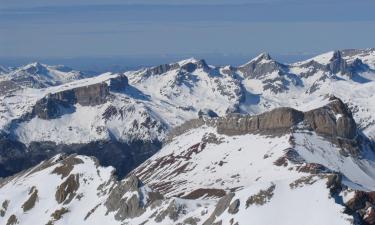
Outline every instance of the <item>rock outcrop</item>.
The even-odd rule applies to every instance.
[[[68,112],[74,111],[74,104],[79,104],[83,106],[92,106],[101,104],[105,103],[109,94],[109,88],[107,84],[103,82],[87,86],[80,87],[49,94],[43,98],[38,101],[34,107],[34,112],[39,118],[46,119],[52,119],[57,118],[64,114]],[[119,82],[118,80],[116,85],[115,83],[115,88],[119,88]]]
[[[55,194],[55,198],[58,203],[69,203],[75,196],[80,184],[79,183],[79,176],[77,173],[76,175],[72,174],[57,188],[57,190]]]
[[[350,111],[346,105],[338,98],[332,97],[330,103],[323,107],[306,112],[304,115],[306,123],[310,125],[316,132],[323,135],[327,135],[333,137],[337,136],[338,137],[349,139],[353,139],[356,135],[357,128],[354,120]]]
[[[255,116],[243,116],[238,114],[232,115],[218,119],[216,124],[218,133],[229,135],[240,135],[248,133],[255,133],[259,132],[264,133],[275,133],[282,131],[286,131],[303,120],[303,113],[294,109],[285,107],[272,110],[272,111]]]
[[[279,63],[272,59],[270,55],[268,53],[264,53],[260,55],[257,58],[242,66],[237,68],[239,71],[244,74],[245,77],[255,78],[259,78],[264,75],[277,71],[285,71],[287,68],[287,66]]]
[[[143,185],[139,179],[135,176],[130,176],[125,180],[120,182],[114,187],[105,203],[107,209],[107,213],[111,212],[115,212],[115,220],[122,220],[139,216],[143,214],[146,210],[146,206],[147,206],[155,201],[162,199],[162,197],[160,194],[151,192],[147,194],[152,193],[153,198],[148,198],[149,201],[144,205],[143,199],[147,198],[145,197],[140,189]]]
[[[124,75],[120,75],[117,77],[109,79],[109,85],[105,82],[84,86],[49,94],[37,102],[34,107],[33,113],[42,119],[54,119],[59,117],[64,114],[74,112],[74,105],[79,104],[83,106],[93,106],[102,104],[106,102],[111,91],[123,91],[128,85],[128,78]]]
[[[127,87],[129,86],[128,82],[128,78],[124,75],[120,75],[117,77],[109,79],[110,83],[109,87],[111,91],[122,91]]]
[[[248,133],[257,133],[269,135],[277,135],[292,131],[292,129],[297,127],[298,123],[309,129],[313,130],[318,134],[326,137],[346,139],[354,139],[357,134],[357,127],[350,110],[341,100],[335,97],[331,97],[330,102],[325,106],[306,112],[302,112],[292,108],[284,107],[278,108],[265,113],[253,116],[237,114],[230,114],[224,117],[216,118],[204,118],[191,120],[176,128],[171,132],[167,138],[167,141],[176,136],[181,134],[190,129],[199,127],[204,124],[216,127],[218,133],[228,135],[242,135]]]
[[[327,68],[332,74],[341,73],[339,72],[350,75],[350,71],[348,71],[349,67],[345,60],[342,57],[342,55],[340,51],[335,51],[332,58],[330,60],[329,65],[328,63]]]

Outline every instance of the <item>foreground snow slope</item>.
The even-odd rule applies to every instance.
[[[336,203],[330,192],[330,188],[327,184],[333,175],[311,176],[304,173],[288,178],[278,179],[271,182],[263,181],[256,182],[248,187],[226,195],[219,200],[215,198],[207,199],[186,199],[174,197],[165,198],[139,182],[134,176],[119,182],[111,175],[113,169],[100,167],[95,160],[81,156],[57,156],[29,170],[6,179],[0,183],[0,201],[2,205],[0,211],[0,220],[2,224],[147,224],[210,224],[220,221],[224,224],[248,224],[249,220],[258,224],[274,224],[277,219],[278,224],[296,224],[302,220],[306,224],[351,224],[352,216],[343,213],[345,207]],[[284,207],[288,201],[288,210]],[[270,213],[278,217],[269,217]]]
[[[289,108],[280,108],[255,116],[229,115],[219,118],[205,118],[189,121],[171,133],[162,149],[121,181],[117,180],[111,167],[102,168],[94,158],[74,155],[69,156],[59,155],[32,168],[0,181],[0,221],[5,224],[108,224],[201,224],[205,225],[222,224],[301,224],[372,224],[375,199],[372,192],[367,192],[375,189],[374,150],[370,141],[358,131],[351,113],[345,104],[339,99],[331,97],[325,106],[304,112]]]

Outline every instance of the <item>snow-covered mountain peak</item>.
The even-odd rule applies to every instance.
[[[84,78],[90,76],[79,71],[74,70],[68,67],[59,65],[60,66],[51,66],[43,64],[38,62],[34,62],[11,70],[6,73],[1,77],[0,81],[12,82],[12,84],[21,88],[25,87],[38,88],[43,88],[57,85]]]
[[[192,57],[187,59],[186,59],[176,62],[181,66],[182,66],[189,63],[193,63],[194,64],[198,62],[199,61],[200,61],[199,59]]]
[[[268,52],[263,52],[261,53],[255,57],[250,60],[246,63],[238,67],[245,67],[249,65],[255,65],[253,64],[263,63],[276,62],[271,56]]]
[[[24,69],[35,68],[39,68],[46,67],[48,66],[41,63],[36,61],[37,62],[33,62],[23,66],[19,68],[20,70]]]
[[[264,60],[266,61],[273,60],[273,59],[269,53],[267,52],[263,52],[261,53],[249,62],[254,61],[260,61]]]

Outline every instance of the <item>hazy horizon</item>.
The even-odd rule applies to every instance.
[[[183,1],[157,0],[128,0],[88,1],[58,0],[54,1],[42,0],[29,1],[25,0],[0,0],[0,64],[24,64],[30,61],[41,61],[46,63],[61,64],[67,62],[69,66],[94,68],[96,64],[100,69],[115,64],[125,65],[131,67],[141,65],[151,65],[173,61],[189,57],[205,58],[210,64],[240,64],[264,51],[270,52],[279,61],[288,62],[337,49],[374,47],[375,28],[375,2],[370,0],[317,0],[313,1],[279,0],[221,0],[217,1],[209,0],[204,1],[190,0]]]

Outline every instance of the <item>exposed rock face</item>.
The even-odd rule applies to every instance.
[[[73,199],[79,187],[79,175],[77,175],[71,174],[58,188],[55,194],[56,201],[59,203],[64,203],[62,202],[68,203]]]
[[[261,190],[256,194],[249,197],[246,202],[246,208],[250,207],[252,205],[263,205],[270,201],[274,194],[275,186],[276,185],[273,185],[271,186],[265,190]]]
[[[45,119],[53,119],[57,118],[66,113],[70,113],[74,112],[74,105],[78,103],[83,106],[93,106],[102,104],[106,102],[109,95],[110,95],[109,91],[123,91],[128,85],[128,78],[124,75],[120,75],[117,77],[109,79],[109,85],[105,82],[80,87],[54,93],[49,94],[45,97],[41,99],[35,104],[33,112],[36,115],[40,118]]]
[[[245,77],[255,78],[259,78],[264,75],[267,74],[271,73],[275,71],[282,71],[286,69],[286,66],[275,61],[271,58],[269,54],[265,53],[261,54],[263,55],[257,56],[259,57],[252,61],[237,69],[243,73]]]
[[[110,79],[110,90],[113,91],[122,91],[127,87],[129,86],[128,82],[128,78],[124,75],[121,75],[115,78]]]
[[[59,92],[50,94],[43,98],[38,101],[34,107],[34,112],[39,118],[46,119],[52,119],[57,118],[65,113],[74,111],[74,104],[78,103],[83,106],[92,106],[101,104],[105,103],[109,94],[109,86],[105,83],[98,83],[92,85],[80,87]],[[119,77],[120,80],[115,81],[115,88],[121,88],[120,84],[121,80]]]
[[[340,51],[335,51],[332,58],[331,57],[330,62],[327,66],[328,70],[333,73],[335,74],[340,72],[343,73],[349,73],[349,74],[347,75],[351,75],[349,72],[348,69],[349,68],[346,62],[342,57],[342,55]]]
[[[332,57],[327,65],[321,64],[313,60],[312,60],[299,66],[305,68],[309,68],[309,70],[301,73],[301,77],[307,77],[311,76],[315,74],[319,71],[321,71],[332,74],[339,74],[346,75],[350,78],[353,78],[358,72],[362,72],[371,69],[359,59],[357,58],[352,62],[348,62],[342,57],[349,55],[349,56],[353,53],[349,50],[345,50],[343,51],[335,51]],[[325,78],[326,74],[325,73],[320,80]]]
[[[71,98],[66,98],[66,101],[62,101],[62,100],[47,96],[47,97],[43,98],[38,101],[34,107],[33,111],[39,118],[44,119],[53,119],[58,118],[64,114],[68,112],[73,112],[74,110],[73,106],[71,105],[74,103],[71,103],[73,99]],[[69,95],[73,92],[65,92],[64,96],[71,96]]]
[[[5,224],[8,225],[14,225],[19,223],[18,220],[18,219],[13,213],[8,219],[7,223]]]
[[[75,89],[73,89],[76,97],[76,102],[81,105],[84,106],[90,106],[102,104],[106,102],[106,98],[109,94],[109,89],[107,84],[105,83],[100,83],[96,84],[84,87],[80,87]]]
[[[101,165],[106,166],[110,165],[116,168],[117,175],[121,178],[125,176],[129,172],[150,157],[161,148],[161,142],[147,142],[137,141],[125,143],[114,141],[97,141],[85,144],[75,144],[69,145],[61,144],[57,144],[49,142],[32,142],[28,147],[17,141],[15,141],[0,139],[0,177],[5,177],[16,173],[36,165],[42,161],[50,158],[59,153],[65,153],[69,154],[76,153],[82,155],[92,156],[97,157]],[[57,168],[54,172],[64,177],[67,175],[72,165],[79,163],[74,161],[61,168]]]
[[[216,218],[222,214],[230,205],[230,203],[235,194],[233,193],[229,193],[229,194],[221,198],[218,202],[215,209],[211,215],[203,224],[204,225],[210,225],[214,224]]]
[[[129,218],[133,218],[139,216],[145,212],[147,206],[151,204],[155,201],[162,199],[162,196],[157,194],[151,194],[154,198],[149,198],[145,206],[142,201],[144,197],[140,188],[144,185],[140,181],[136,176],[130,176],[124,181],[119,182],[111,192],[108,198],[105,203],[105,205],[107,208],[107,213],[111,212],[115,212],[115,220],[123,220]],[[155,196],[160,196],[158,197],[155,198]]]
[[[159,75],[171,70],[176,69],[180,66],[176,63],[174,64],[164,64],[154,67],[150,69],[149,68],[147,72],[152,75]]]
[[[188,72],[192,72],[199,68],[202,69],[207,70],[209,68],[206,62],[204,61],[206,60],[199,60],[198,62],[194,63],[191,62],[186,64],[180,67],[184,70]]]
[[[144,76],[148,77],[154,75],[159,75],[167,72],[173,70],[177,69],[181,69],[181,71],[179,72],[186,73],[190,73],[194,71],[199,68],[206,70],[210,69],[209,68],[209,67],[205,61],[205,60],[202,59],[195,62],[189,62],[182,65],[179,65],[179,63],[168,64],[164,64],[154,67],[150,68],[146,70]]]
[[[218,117],[218,114],[213,111],[214,110],[208,109],[203,109],[205,110],[200,110],[198,113],[198,117],[201,118],[206,117],[211,118]]]
[[[231,214],[235,214],[239,211],[240,201],[239,199],[235,199],[230,205],[228,209],[228,212]]]
[[[356,136],[356,131],[357,129],[356,124],[349,109],[341,100],[333,97],[331,102],[322,108],[312,110],[305,113],[305,120],[317,133],[321,134],[335,137],[335,136],[343,138],[352,139]]]
[[[218,133],[226,134],[231,135],[239,135],[248,133],[261,132],[268,132],[266,131],[277,133],[275,132],[289,130],[292,126],[297,124],[303,120],[303,113],[294,109],[290,108],[279,108],[269,112],[255,116],[242,116],[238,115],[228,116],[227,117],[218,119],[217,124],[217,129]]]
[[[354,197],[349,200],[349,201],[345,203],[346,208],[345,211],[347,214],[354,215],[359,219],[358,224],[362,224],[371,225],[375,224],[375,214],[374,210],[375,198],[375,192],[371,192],[355,191],[354,196]]]
[[[289,131],[299,123],[303,124],[314,131],[323,136],[334,138],[354,139],[357,134],[357,129],[356,124],[348,107],[339,99],[335,97],[331,97],[331,102],[326,105],[326,106],[306,112],[302,112],[291,108],[284,107],[275,109],[269,112],[254,116],[235,114],[230,114],[225,117],[215,118],[210,119],[208,118],[195,119],[187,122],[180,126],[175,128],[167,137],[167,141],[174,137],[183,133],[184,131],[202,126],[204,124],[217,127],[218,133],[229,135],[240,135],[248,133],[259,133],[271,135],[278,135]]]
[[[38,196],[38,191],[35,187],[31,187],[33,188],[31,189],[29,195],[30,193],[30,197],[28,199],[22,206],[24,212],[28,211],[33,208],[37,200]]]

